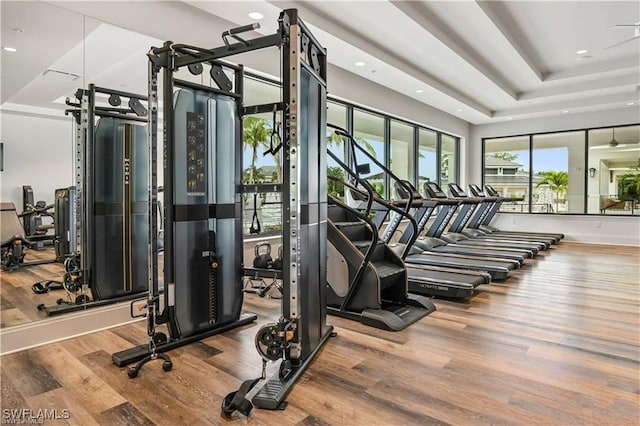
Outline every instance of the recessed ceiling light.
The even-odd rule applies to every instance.
[[[10,52],[17,52],[17,49],[16,48],[5,46],[7,47],[3,47],[4,50]]]
[[[634,102],[628,102],[627,105],[629,106],[633,106],[634,104]]]
[[[58,80],[70,81],[74,81],[78,79],[79,75],[63,71],[61,71],[50,69],[48,69],[43,72],[43,77],[59,79]]]
[[[512,117],[507,117],[507,120],[511,120],[514,118]]]
[[[366,63],[362,61],[357,61],[359,62],[355,62],[355,66],[362,67],[366,65]]]
[[[415,93],[419,93],[418,94],[425,92],[421,89],[419,89],[415,91],[417,92]]]
[[[583,50],[578,50],[576,53],[576,54],[581,55],[585,54],[589,51],[585,49],[581,49]]]
[[[566,114],[570,111],[566,110],[563,110],[562,113],[564,114]]]
[[[264,18],[264,16],[262,13],[258,12],[251,12],[248,14],[249,18],[256,20],[260,20]]]
[[[460,108],[455,111],[460,112],[464,111],[462,110],[464,109],[460,109]]]

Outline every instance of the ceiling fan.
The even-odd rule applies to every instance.
[[[609,29],[619,29],[634,28],[634,32],[632,37],[623,40],[606,47],[605,46],[605,50],[613,48],[627,43],[633,40],[640,39],[640,21],[630,24],[619,24],[609,27]]]
[[[615,134],[615,128],[612,128],[612,138],[608,143],[603,145],[591,146],[590,149],[596,149],[619,148],[624,148],[640,143],[640,141],[629,141],[621,142],[616,139]],[[640,150],[640,149],[630,149],[631,151]]]

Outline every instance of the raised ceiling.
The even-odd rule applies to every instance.
[[[329,61],[339,67],[475,124],[506,120],[615,109],[622,107],[637,108],[640,97],[640,37],[610,49],[605,48],[635,35],[633,27],[610,28],[617,24],[631,24],[640,21],[640,2],[585,1],[581,2],[506,1],[502,2],[468,1],[249,1],[186,1],[180,2],[47,2],[151,37],[185,41],[209,40],[211,48],[220,44],[220,28],[252,22],[247,13],[257,11],[264,15],[259,32],[270,33],[274,31],[277,14],[283,8],[295,7],[328,50]],[[41,61],[23,61],[14,67],[14,56],[3,52],[3,101],[15,102],[14,97],[53,62],[42,67]],[[51,15],[43,15],[36,3],[10,7],[12,2],[2,1],[3,41],[7,28],[14,26],[12,19],[22,16],[31,9],[30,20],[44,24]],[[65,43],[51,42],[51,49],[58,51],[75,47],[68,41],[69,25],[57,26],[58,34]],[[5,70],[22,78],[12,80],[22,86],[6,91]],[[55,37],[39,40],[44,45]],[[130,51],[123,45],[124,54],[131,55]],[[583,49],[589,51],[585,54],[575,53]],[[361,60],[366,66],[355,66]]]

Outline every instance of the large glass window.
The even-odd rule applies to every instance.
[[[329,195],[340,198],[344,198],[344,186],[337,180],[344,181],[346,177],[343,169],[329,156],[327,159],[327,176],[336,178],[336,180],[332,179],[328,179],[328,191]],[[327,122],[345,129],[347,128],[347,108],[343,105],[332,102],[327,102]],[[346,157],[345,149],[346,145],[343,138],[335,134],[332,128],[327,127],[327,144],[328,150],[344,161]]]
[[[280,102],[282,97],[280,84],[272,83],[261,79],[245,76],[243,82],[244,88],[243,86],[244,93],[243,102],[245,106],[257,105],[271,103]]]
[[[514,201],[501,204],[500,211],[517,212],[528,212],[528,208],[530,196],[529,191],[529,180],[530,176],[529,165],[529,135],[520,137],[512,137],[488,139],[484,141],[484,184],[492,186],[501,196],[510,198]]]
[[[593,214],[640,214],[639,204],[640,198],[640,125],[589,130],[588,134],[587,195],[587,212]]]
[[[418,167],[418,189],[422,194],[423,190],[422,188],[425,182],[438,182],[437,169],[437,134],[436,132],[420,128],[419,131]]]
[[[396,118],[363,110],[335,99],[327,101],[327,122],[351,131],[357,143],[374,156],[380,163],[385,164],[400,178],[409,180],[420,189],[426,181],[434,181],[445,185],[458,179],[458,138],[402,121]],[[278,112],[275,122],[271,113],[245,117],[244,129],[245,133],[243,164],[243,182],[248,183],[268,183],[280,181],[281,172],[280,168],[281,158],[262,154],[270,148],[271,136],[275,131],[276,136],[282,133],[282,115]],[[279,102],[281,98],[280,83],[273,81],[268,81],[253,75],[245,75],[244,84],[244,102],[245,106]],[[371,162],[361,153],[355,153],[358,164],[369,163],[370,172],[361,176],[367,179],[382,197],[393,197],[393,188],[387,188],[388,178],[382,174],[382,169]],[[346,145],[340,137],[332,136],[333,131],[328,128],[327,133],[329,150],[346,160],[350,158]],[[336,161],[327,158],[328,174],[344,179],[343,172],[339,171]],[[344,187],[329,182],[329,191],[332,195],[340,197],[344,196]],[[417,130],[418,140],[413,140]]]
[[[354,138],[358,144],[375,157],[379,162],[384,164],[384,117],[358,110],[354,110],[353,131]],[[381,168],[372,163],[362,152],[356,151],[356,161],[360,165],[369,163],[370,169],[370,173],[361,175],[362,178],[366,178],[372,185],[378,194],[382,196],[386,196],[385,185],[385,178]]]
[[[492,185],[504,196],[516,199],[523,195],[524,202],[504,203],[500,211],[517,211],[534,213],[613,214],[640,215],[640,126],[635,124],[625,126],[486,139],[484,141],[484,183]]]
[[[390,152],[389,167],[392,172],[401,179],[408,180],[414,183],[414,156],[415,151],[413,139],[414,127],[406,124],[395,121],[391,121],[390,146]],[[391,197],[395,199],[395,191],[391,187]]]
[[[448,183],[457,183],[458,178],[457,167],[457,138],[448,135],[442,134],[441,141],[440,176],[441,174],[440,185],[441,187],[445,188]]]
[[[533,173],[532,177],[533,194],[532,213],[584,213],[585,155],[584,145],[585,141],[585,131],[543,134],[533,136],[532,158]]]

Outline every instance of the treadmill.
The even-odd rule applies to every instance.
[[[555,240],[551,238],[543,238],[539,236],[528,236],[513,234],[505,235],[488,233],[484,231],[467,226],[471,221],[482,214],[486,209],[488,205],[486,198],[478,197],[470,198],[462,188],[458,184],[450,183],[449,188],[451,196],[461,200],[470,199],[477,203],[476,213],[473,217],[469,216],[460,226],[457,231],[472,238],[498,240],[520,241],[529,244],[536,244],[543,245],[546,250]]]
[[[474,217],[469,223],[468,227],[481,230],[494,235],[513,236],[521,236],[547,239],[556,244],[564,238],[564,234],[560,233],[535,232],[525,231],[503,231],[489,225],[499,210],[503,202],[512,200],[513,199],[500,196],[496,190],[491,185],[485,185],[484,192],[478,185],[470,184],[469,189],[470,193],[475,197],[486,199],[486,206],[484,212],[477,218]]]
[[[460,245],[454,243],[450,244],[439,238],[428,236],[421,236],[412,244],[418,248],[427,251],[497,258],[502,258],[517,261],[521,266],[525,259],[533,257],[533,251],[520,249],[509,249],[498,247],[485,248]],[[421,200],[421,207],[413,209],[413,216],[418,224],[418,234],[421,234],[434,211],[438,211],[437,215],[427,233],[433,235],[438,228],[449,221],[459,204],[458,200],[436,198],[429,200],[424,199],[410,182],[403,180],[402,182],[412,191],[414,200]],[[400,184],[396,183],[395,188],[396,198],[403,199],[409,198],[407,191]],[[398,241],[403,244],[408,244],[410,228],[407,228]]]
[[[448,253],[443,253],[428,251],[413,245],[417,237],[417,223],[414,229],[409,231],[412,236],[407,243],[398,243],[391,246],[409,266],[432,266],[471,271],[483,271],[488,272],[493,280],[503,280],[507,278],[510,271],[518,268],[522,265],[519,260],[515,260]],[[388,201],[378,198],[374,200],[367,213],[375,211],[376,217],[376,226],[393,211],[394,214],[385,228],[381,240],[388,244],[403,219],[407,219],[411,222],[416,222],[409,212],[411,208],[420,207],[425,200],[416,199],[412,197],[408,200],[396,200]],[[364,191],[346,184],[345,187],[349,187],[354,198],[362,197]],[[381,165],[376,164],[395,181],[402,181]],[[354,193],[360,192],[360,196],[355,195]]]
[[[491,238],[482,236],[478,237],[471,235],[466,235],[462,232],[465,225],[476,209],[481,200],[467,197],[465,198],[454,198],[460,203],[460,207],[455,218],[445,234],[444,231],[447,223],[443,224],[436,229],[433,235],[426,234],[429,236],[440,238],[450,243],[455,243],[460,245],[489,248],[494,247],[527,250],[531,252],[533,256],[537,255],[539,251],[547,249],[547,244],[543,242],[524,241],[511,239],[497,238]],[[425,195],[431,199],[448,199],[447,195],[443,192],[437,184],[433,182],[425,182],[424,187]]]

